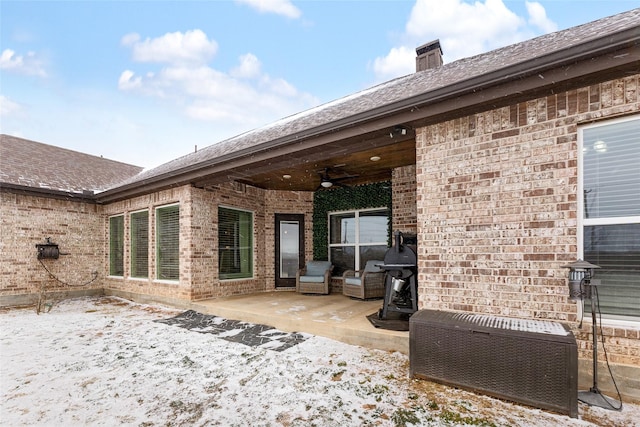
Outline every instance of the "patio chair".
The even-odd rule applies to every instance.
[[[375,260],[370,260],[365,264],[365,268],[361,270],[348,270],[343,273],[343,295],[361,299],[383,298],[385,294],[385,271],[376,266],[383,263],[383,261]]]
[[[305,267],[299,270],[296,275],[296,292],[302,293],[329,294],[329,287],[333,266],[330,261],[317,261],[308,261]]]

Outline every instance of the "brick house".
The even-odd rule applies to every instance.
[[[195,300],[291,288],[291,271],[283,267],[288,262],[322,257],[343,268],[363,265],[368,250],[378,254],[386,250],[388,230],[380,225],[389,216],[392,229],[418,235],[419,308],[485,313],[510,317],[557,320],[571,325],[578,341],[581,374],[589,378],[591,355],[590,327],[578,328],[578,304],[568,299],[566,264],[582,257],[602,267],[599,273],[609,288],[601,295],[603,326],[608,339],[608,358],[624,397],[640,400],[640,178],[637,165],[640,160],[640,8],[635,10],[443,65],[438,41],[419,47],[416,73],[396,79],[211,146],[153,169],[147,170],[4,135],[0,139],[1,250],[0,305],[33,303],[41,289],[71,295],[107,293],[142,301],[157,301],[180,306]],[[47,237],[60,246],[60,259],[36,260],[35,246]],[[297,253],[287,252],[282,230],[294,230]],[[339,238],[373,233],[369,242]],[[341,290],[338,276],[332,282],[334,291]],[[374,231],[365,231],[365,224],[377,225]],[[359,228],[347,232],[346,223]]]

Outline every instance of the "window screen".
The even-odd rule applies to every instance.
[[[109,217],[109,275],[114,276],[124,276],[124,216],[120,215],[120,216]]]
[[[131,249],[130,253],[131,261],[131,277],[142,278],[148,278],[149,225],[149,215],[147,211],[132,213],[130,219],[131,241]]]
[[[253,276],[253,214],[250,212],[220,207],[218,210],[219,234],[219,271],[220,279],[229,279],[248,278]]]
[[[156,209],[156,224],[157,278],[163,280],[179,280],[179,205],[173,205]]]
[[[640,319],[640,165],[640,117],[587,127],[581,129],[582,151],[582,192],[581,196],[583,259],[602,267],[596,271],[596,278],[602,280],[598,288],[600,311],[613,317],[634,317]]]

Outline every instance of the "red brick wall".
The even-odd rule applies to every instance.
[[[264,243],[265,213],[265,191],[257,188],[235,183],[230,183],[206,190],[193,189],[194,195],[199,199],[198,204],[194,206],[193,217],[202,223],[205,231],[198,229],[191,246],[201,251],[206,251],[210,256],[197,261],[203,274],[198,275],[193,282],[194,290],[193,299],[200,299],[265,291],[265,262]],[[254,249],[253,278],[221,281],[218,278],[218,206],[247,210],[253,212],[254,229],[253,243]]]
[[[417,130],[417,222],[419,245],[419,306],[433,309],[456,310],[525,318],[549,319],[568,322],[577,327],[576,304],[568,300],[567,270],[560,266],[577,259],[577,132],[579,124],[640,113],[637,75],[471,115]],[[610,361],[640,368],[638,325],[610,328],[613,337],[608,348]],[[590,339],[586,328],[577,332],[581,358],[590,360]]]
[[[490,111],[419,129],[417,136],[417,199],[420,263],[421,304],[437,308],[532,318],[548,318],[575,321],[575,304],[567,302],[566,270],[560,266],[576,259],[577,126],[581,123],[638,112],[640,108],[637,93],[638,76],[636,76]]]
[[[393,231],[399,230],[404,233],[417,234],[416,190],[417,186],[416,177],[416,169],[415,165],[397,168],[392,171],[392,189]]]
[[[313,193],[298,192],[268,191],[235,183],[230,183],[204,189],[186,186],[111,204],[105,207],[104,236],[108,242],[108,216],[125,213],[125,273],[123,278],[107,278],[106,285],[110,292],[125,294],[129,296],[144,295],[152,299],[174,303],[270,290],[274,290],[274,213],[301,213],[305,215],[305,234],[307,258],[312,256],[312,221]],[[254,216],[254,275],[251,279],[218,280],[218,237],[217,218],[219,206],[252,211]],[[181,239],[180,244],[180,281],[170,282],[154,280],[155,274],[155,208],[179,202]],[[149,209],[151,229],[150,250],[150,279],[129,278],[129,214],[140,209]],[[108,272],[108,256],[105,255],[103,268]]]
[[[192,293],[190,282],[192,274],[191,252],[191,229],[192,219],[190,213],[192,209],[191,190],[190,186],[184,186],[109,204],[103,207],[104,213],[101,230],[104,243],[104,254],[102,268],[106,276],[105,287],[109,293],[114,293],[133,298],[136,295],[153,295],[158,300],[171,302],[175,300],[190,300]],[[175,282],[155,280],[156,274],[156,261],[155,240],[156,208],[173,204],[180,204],[180,252],[181,256],[180,265],[180,280]],[[149,248],[149,279],[130,278],[130,213],[146,209],[149,213],[149,227],[150,231]],[[114,277],[108,276],[109,268],[109,216],[124,215],[124,277]]]
[[[47,292],[82,292],[101,289],[104,283],[103,279],[104,237],[101,207],[93,204],[76,201],[38,197],[4,191],[0,191],[0,273],[0,305],[21,305],[35,302],[41,289]],[[43,260],[44,265],[61,281],[54,280],[37,259],[36,244],[43,243],[47,237],[57,244],[62,255],[56,260]],[[97,279],[85,286],[80,286],[92,280],[94,276],[93,272],[98,272]]]

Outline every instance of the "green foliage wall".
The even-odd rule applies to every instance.
[[[387,181],[372,184],[350,187],[341,187],[328,190],[319,190],[314,193],[313,230],[313,252],[315,260],[328,260],[328,212],[385,207],[389,209],[388,227],[389,243],[391,243],[392,209],[392,198],[391,183]]]

